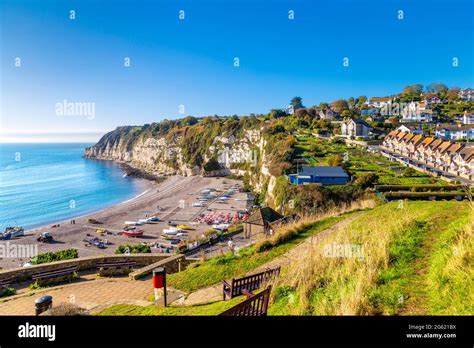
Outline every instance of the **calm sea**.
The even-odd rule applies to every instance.
[[[68,219],[72,217],[99,210],[138,195],[141,188],[139,181],[133,178],[123,177],[123,173],[117,164],[107,161],[88,160],[82,157],[84,148],[92,144],[0,144],[0,227],[15,225],[31,228]]]

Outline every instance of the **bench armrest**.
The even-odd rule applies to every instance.
[[[231,287],[231,285],[225,280],[222,281],[222,282],[225,289],[230,289]]]
[[[240,292],[243,292],[241,293],[247,297],[247,299],[252,297],[255,295],[252,292],[247,290],[248,289],[244,289]]]

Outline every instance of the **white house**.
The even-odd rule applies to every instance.
[[[467,140],[474,139],[474,126],[453,126],[449,125],[440,127],[436,130],[436,136],[441,139],[448,140]]]
[[[395,130],[407,133],[410,133],[419,135],[423,135],[424,133],[422,127],[418,125],[401,125]]]
[[[386,107],[392,104],[392,98],[390,97],[373,97],[375,98],[370,98],[366,103],[369,107],[373,107],[380,108]]]
[[[474,101],[474,89],[470,88],[466,88],[461,90],[460,91],[458,94],[459,98],[463,100],[464,101]]]
[[[474,125],[474,113],[470,113],[465,112],[462,118],[462,123],[465,124],[470,125]]]
[[[360,120],[350,119],[346,119],[341,125],[341,135],[345,137],[365,138],[369,138],[369,133],[371,129],[370,125],[365,122],[366,121]]]
[[[424,102],[421,103],[417,102],[411,102],[402,108],[400,112],[402,116],[401,122],[431,122],[433,119],[433,110],[430,109],[428,104]]]

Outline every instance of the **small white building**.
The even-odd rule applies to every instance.
[[[459,98],[464,101],[474,101],[474,89],[470,88],[467,88],[460,90],[458,94]]]
[[[474,113],[469,113],[465,112],[462,118],[462,123],[466,125],[474,125]]]
[[[373,97],[375,98],[370,98],[366,103],[369,107],[373,107],[380,108],[386,107],[392,104],[392,98],[390,97]]]
[[[420,135],[423,135],[424,133],[422,127],[419,125],[402,125],[395,129],[398,131]]]
[[[436,131],[436,137],[446,140],[469,140],[474,139],[474,126],[461,126],[450,125],[444,126],[439,127]]]
[[[350,119],[346,119],[341,125],[341,135],[348,138],[352,137],[357,138],[369,138],[369,133],[371,129],[370,125],[365,122],[366,121],[360,120]]]

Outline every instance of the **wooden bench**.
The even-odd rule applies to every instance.
[[[9,278],[3,278],[5,279],[0,279],[0,289],[8,288],[11,283],[11,279]]]
[[[72,266],[64,268],[50,271],[48,271],[40,272],[32,275],[32,280],[40,282],[55,278],[63,277],[65,276],[74,274],[77,270],[77,266]]]
[[[98,262],[97,261],[96,266],[99,270],[99,274],[101,275],[105,275],[112,274],[118,271],[121,273],[129,273],[136,264],[136,262],[135,261],[127,260],[119,260],[117,261],[104,261]],[[107,272],[111,270],[113,270],[113,272]]]
[[[245,295],[247,296],[247,299],[222,313],[218,316],[265,316],[267,315],[269,299],[270,298],[271,286],[268,286],[266,289],[255,295],[249,291],[245,291]]]
[[[278,276],[280,272],[280,266],[270,269],[266,269],[265,271],[255,274],[241,278],[233,278],[230,283],[224,280],[223,283],[223,301],[227,298],[231,299],[238,296],[242,295],[244,290],[251,292],[255,290],[268,283]]]

